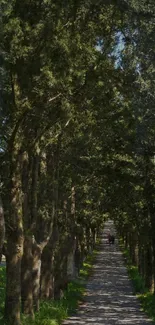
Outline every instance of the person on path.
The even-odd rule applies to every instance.
[[[108,243],[110,244],[114,244],[115,242],[115,236],[110,234],[110,231],[108,234]]]

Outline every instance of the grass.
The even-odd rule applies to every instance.
[[[145,293],[141,294],[138,296],[142,306],[142,308],[153,321],[155,322],[155,295],[152,293],[148,291]]]
[[[132,281],[134,290],[134,292],[137,296],[141,304],[141,308],[155,323],[155,295],[146,288],[145,285],[144,280],[138,271],[138,267],[133,265],[132,264],[132,260],[131,262],[129,251],[123,247],[122,243],[121,242],[121,246],[123,254],[126,260],[126,264],[129,276]]]
[[[51,300],[47,301],[42,301],[39,312],[35,314],[35,319],[34,321],[23,316],[22,317],[23,321],[23,325],[58,325],[62,323],[62,320],[66,319],[69,316],[75,313],[80,303],[82,303],[84,299],[85,287],[87,281],[92,271],[92,267],[95,257],[98,252],[94,251],[93,254],[89,255],[85,261],[79,275],[78,279],[69,283],[68,289],[65,293],[64,297],[59,301],[55,301]],[[4,308],[5,292],[5,267],[1,267],[0,270],[0,325],[5,325],[3,318],[2,320],[3,315],[2,313]]]

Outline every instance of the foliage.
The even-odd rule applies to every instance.
[[[153,319],[154,322],[155,320],[155,308],[154,310],[155,302],[155,297],[153,293],[147,291],[147,292],[144,293],[138,296],[140,300],[142,307],[143,311],[147,313],[149,317]]]

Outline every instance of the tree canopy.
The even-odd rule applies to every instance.
[[[4,317],[13,325],[21,325],[21,312],[32,317],[39,308],[40,299],[58,299],[72,277],[76,277],[86,255],[94,248],[96,237],[104,223],[105,217],[113,218],[119,234],[130,249],[133,262],[137,264],[149,288],[155,290],[155,236],[154,232],[155,220],[154,143],[155,135],[154,120],[154,72],[155,68],[154,51],[155,5],[153,0],[84,1],[26,0],[2,0],[0,6],[0,150],[1,182],[0,227],[1,237],[0,248],[6,256],[7,271],[6,295]]]

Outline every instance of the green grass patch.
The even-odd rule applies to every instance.
[[[41,303],[40,310],[39,312],[35,314],[35,320],[32,320],[29,318],[22,316],[23,322],[24,325],[28,325],[26,324],[33,325],[56,325],[61,324],[62,319],[65,319],[67,316],[67,309],[63,303],[63,301],[58,302],[56,301],[49,300]]]
[[[142,306],[142,310],[144,310],[151,319],[155,322],[155,295],[152,293],[148,291],[147,292],[142,294],[138,295],[138,297],[140,301]]]
[[[126,261],[126,264],[129,276],[132,281],[134,290],[134,292],[137,296],[141,304],[142,309],[155,323],[155,295],[148,290],[145,286],[144,280],[138,271],[138,267],[133,265],[132,264],[132,260],[131,262],[129,251],[123,247],[122,242],[121,245],[122,251]]]

